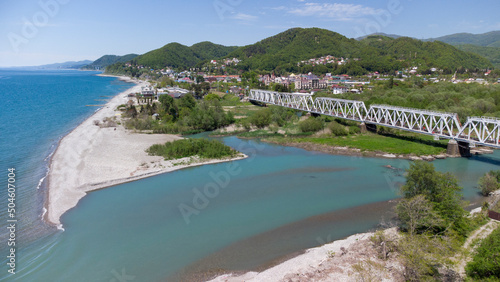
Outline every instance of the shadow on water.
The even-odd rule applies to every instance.
[[[396,201],[390,200],[336,211],[314,216],[289,224],[271,230],[232,244],[192,264],[168,279],[168,281],[205,281],[226,273],[235,273],[242,274],[247,271],[262,271],[305,252],[304,248],[312,248],[344,238],[354,233],[366,232],[366,228],[360,227],[359,223],[363,221],[365,225],[370,225],[369,229],[373,230],[383,224],[385,219],[392,220],[395,215],[392,211]]]
[[[473,156],[468,159],[471,160],[472,160],[485,163],[488,164],[495,165],[500,167],[500,159],[490,156],[480,155],[476,155],[478,156]]]

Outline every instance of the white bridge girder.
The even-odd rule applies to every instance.
[[[496,147],[500,147],[500,119],[488,117],[469,117],[468,119],[457,135],[457,140],[471,143],[481,145],[491,146]]]
[[[378,125],[390,127],[408,131],[430,135],[441,138],[452,139],[468,143],[500,148],[500,119],[485,117],[469,117],[463,126],[459,123],[458,115],[454,113],[449,113],[437,112],[384,105],[371,105],[368,110],[363,102],[359,101],[320,97],[313,99],[312,94],[290,93],[285,93],[262,90],[251,90],[249,99],[256,101],[290,108],[320,114]]]
[[[319,97],[314,100],[314,106],[312,112],[320,114],[332,116],[362,122],[367,111],[365,106],[363,102],[350,100],[337,99],[331,98]]]
[[[442,138],[453,139],[456,133],[461,127],[457,115],[452,113],[445,113],[399,107],[383,105],[371,105],[367,115],[365,117],[365,122],[373,123],[409,131],[432,135]]]

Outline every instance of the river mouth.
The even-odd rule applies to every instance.
[[[379,228],[385,228],[396,225],[394,209],[397,200],[389,200],[331,212],[311,217],[289,224],[274,229],[237,242],[226,247],[202,259],[169,277],[167,281],[204,281],[212,279],[220,275],[229,273],[242,274],[249,271],[260,272],[274,266],[303,253],[306,249],[315,247],[341,239],[353,234],[370,231]],[[363,220],[366,225],[358,227]],[[370,228],[366,229],[370,224],[374,224]]]

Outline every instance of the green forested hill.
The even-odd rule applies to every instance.
[[[193,45],[190,47],[193,52],[198,55],[198,57],[204,60],[208,60],[221,58],[224,57],[230,53],[238,48],[237,46],[225,46],[205,41],[206,42],[201,42]]]
[[[328,30],[316,28],[293,28],[253,44],[241,47],[228,47],[207,42],[202,42],[189,47],[174,42],[137,57],[130,62],[135,65],[141,65],[155,69],[170,67],[184,69],[202,65],[206,60],[226,57],[230,58],[235,57],[243,61],[235,68],[245,71],[252,70],[269,72],[274,71],[278,73],[287,72],[310,72],[323,73],[330,72],[338,74],[343,73],[354,75],[362,74],[370,71],[389,72],[415,66],[422,70],[428,69],[433,67],[446,70],[450,72],[458,68],[471,69],[484,69],[493,66],[489,61],[476,54],[462,51],[442,42],[423,42],[419,40],[405,37],[395,39],[380,35],[369,36],[360,41],[348,38],[340,34]],[[326,55],[331,55],[336,57],[350,58],[349,62],[341,66],[334,64],[315,66],[308,65],[298,66],[300,61],[321,57]],[[120,71],[121,66],[117,64],[106,69],[113,72]]]
[[[455,46],[457,48],[461,50],[478,54],[491,61],[495,68],[499,69],[500,67],[500,47],[486,47],[467,44],[463,45],[459,45]]]
[[[294,28],[251,45],[242,47],[228,55],[237,57],[243,60],[238,67],[246,69],[270,71],[275,69],[291,72],[303,71],[296,65],[298,61],[330,55],[352,59],[350,63],[340,68],[331,65],[328,71],[335,72],[350,72],[356,74],[368,71],[378,71],[387,72],[413,66],[418,66],[423,69],[433,67],[451,70],[459,68],[474,69],[492,67],[491,62],[475,54],[461,51],[450,45],[440,42],[423,42],[419,40],[405,37],[395,39],[380,35],[369,36],[360,41],[349,39],[337,33],[323,29],[313,28],[306,29]]]
[[[115,63],[122,63],[127,62],[133,59],[139,55],[136,54],[128,54],[123,56],[111,55],[105,55],[101,57],[95,61],[81,68],[84,69],[91,70],[98,69],[102,69],[106,67]]]
[[[213,59],[217,59],[225,56],[238,47],[229,47],[208,42],[201,42],[190,47],[177,43],[170,43],[158,49],[151,51],[132,60],[132,64],[147,66],[156,69],[161,69],[166,67],[181,68],[188,68],[196,66],[199,63],[205,60]]]
[[[397,39],[390,39],[386,38],[381,42],[374,43],[368,41],[368,45],[375,47],[379,50],[383,57],[389,57],[400,62],[407,62],[414,66],[418,66],[422,68],[427,68],[434,67],[444,69],[451,69],[464,68],[468,69],[485,68],[492,65],[489,61],[476,54],[461,51],[450,45],[442,42],[423,42],[419,40],[406,37],[402,37]],[[364,53],[361,58],[369,58],[370,54]]]
[[[459,33],[440,37],[431,39],[428,39],[428,41],[441,41],[453,45],[463,45],[467,44],[488,47],[500,47],[500,31],[494,31],[481,34]]]
[[[347,38],[337,33],[327,30],[316,28],[305,29],[301,28],[294,28],[263,40],[254,44],[242,47],[231,53],[229,57],[236,57],[243,60],[242,67],[250,69],[272,70],[278,67],[289,67],[302,60],[329,55],[340,57],[351,57],[356,55],[359,51],[360,46],[356,40]]]

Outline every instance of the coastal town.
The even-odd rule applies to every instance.
[[[0,151],[4,165],[1,226],[3,265],[0,281],[63,281],[313,282],[500,281],[500,22],[497,0],[463,4],[444,1],[304,1],[273,0],[262,2],[234,0],[195,1],[99,1],[27,0],[4,1],[1,28],[5,43],[0,45],[0,93],[4,107],[0,113]]]
[[[450,82],[455,83],[462,83],[495,84],[500,83],[500,78],[490,79],[491,70],[470,75],[466,78],[455,75],[442,75],[443,70],[432,68],[431,73],[427,75],[418,73],[418,67],[412,67],[389,74],[383,74],[375,72],[360,76],[351,76],[347,74],[333,75],[329,72],[319,76],[311,72],[304,74],[297,74],[277,75],[273,73],[267,74],[254,74],[257,81],[257,87],[263,89],[283,89],[289,92],[310,93],[324,92],[336,95],[349,93],[358,94],[372,90],[375,84],[391,80],[404,82],[409,80],[416,79],[429,83]],[[210,86],[205,93],[212,91],[237,95],[243,99],[249,92],[249,81],[244,75],[232,74],[213,74],[215,70],[207,71],[186,70],[178,71],[171,68],[156,70],[140,65],[136,66],[129,63],[124,67],[140,70],[142,74],[140,79],[160,81],[167,79],[177,85],[168,87],[154,86],[145,87],[139,94],[145,97],[153,97],[157,99],[164,94],[169,94],[175,98],[179,98],[188,93],[195,94],[193,86],[204,82]],[[302,61],[297,65],[309,65],[313,66],[330,64],[334,63],[340,65],[345,64],[349,59],[342,58],[338,59],[332,56],[323,57]],[[211,59],[210,64],[216,67],[218,71],[223,72],[227,66],[235,66],[241,61],[233,58],[218,61]]]

